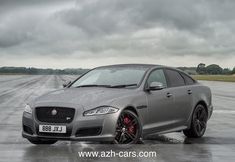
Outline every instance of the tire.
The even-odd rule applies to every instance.
[[[199,138],[203,136],[206,130],[207,125],[208,115],[206,108],[202,105],[200,104],[196,106],[192,115],[191,125],[189,129],[183,130],[184,135],[190,138]]]
[[[116,130],[115,135],[116,133],[115,139],[113,143],[116,144],[135,144],[139,142],[142,134],[142,128],[141,123],[137,115],[133,112],[129,110],[123,110],[120,115],[117,122]]]
[[[29,139],[27,140],[33,144],[38,145],[49,145],[54,144],[58,141],[56,140],[45,140],[35,139],[33,140]]]

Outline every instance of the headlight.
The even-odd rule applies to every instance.
[[[116,108],[107,106],[104,106],[100,107],[90,110],[84,112],[83,115],[86,116],[100,115],[114,113],[118,111],[120,109]]]
[[[24,112],[31,114],[32,114],[32,110],[30,106],[27,104],[25,107]]]

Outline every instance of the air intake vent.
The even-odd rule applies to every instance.
[[[102,127],[91,127],[89,128],[79,128],[81,129],[77,130],[76,135],[76,137],[89,136],[95,136],[100,134],[102,130]]]

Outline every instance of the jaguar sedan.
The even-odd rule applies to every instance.
[[[212,113],[213,109],[210,89],[195,80],[185,73],[174,68],[156,65],[134,64],[104,66],[93,69],[64,86],[64,88],[50,92],[39,97],[27,104],[24,111],[22,120],[23,128],[22,135],[34,144],[53,144],[59,140],[96,141],[121,144],[130,144],[137,143],[141,138],[145,138],[147,135],[183,131],[184,135],[191,138],[199,138],[203,136],[207,126],[207,122]]]

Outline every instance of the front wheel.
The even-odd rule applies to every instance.
[[[182,132],[186,135],[184,136],[186,136],[190,138],[199,138],[203,136],[206,130],[207,125],[207,121],[208,117],[207,112],[205,106],[198,104],[200,105],[197,105],[193,113],[192,118],[190,129],[187,129]]]
[[[33,140],[29,139],[27,140],[33,144],[38,145],[42,145],[40,144],[45,145],[49,145],[53,144],[57,142],[57,140],[45,140],[35,139]]]
[[[129,110],[124,110],[120,115],[117,122],[116,130],[115,134],[116,134],[115,138],[114,143],[119,144],[134,144],[138,143],[139,140],[141,136],[142,130],[141,124],[139,119],[137,115],[133,112]]]

